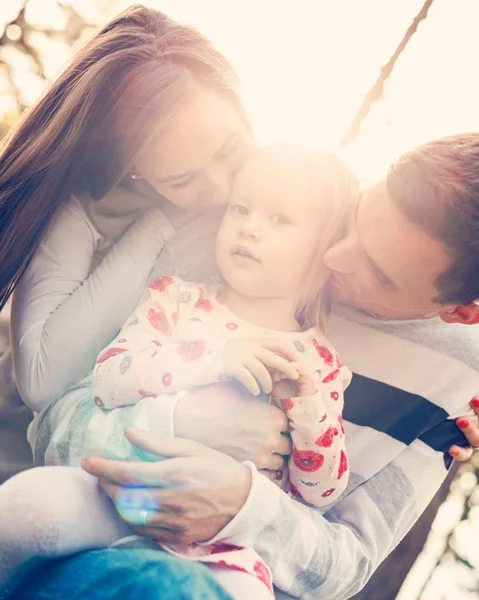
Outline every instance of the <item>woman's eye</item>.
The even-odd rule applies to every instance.
[[[287,225],[291,223],[290,219],[284,215],[280,214],[276,214],[271,216],[271,221],[276,225]]]
[[[188,187],[193,180],[193,176],[189,176],[186,180],[178,181],[180,182],[170,184],[170,186],[174,189],[180,189]]]
[[[240,215],[247,216],[249,213],[248,209],[245,207],[241,205],[231,205],[230,207],[230,211]]]

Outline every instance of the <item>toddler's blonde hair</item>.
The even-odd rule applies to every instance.
[[[332,152],[322,151],[317,151],[309,155],[310,164],[314,171],[315,182],[318,186],[318,202],[329,202],[331,209],[328,213],[330,217],[327,224],[318,223],[318,230],[323,232],[318,239],[317,247],[306,277],[304,283],[304,291],[296,311],[296,318],[303,329],[313,327],[324,328],[324,320],[330,308],[328,299],[324,291],[324,286],[328,278],[329,274],[323,263],[323,257],[326,250],[343,237],[349,214],[357,201],[359,190],[359,182],[353,171],[345,162]]]

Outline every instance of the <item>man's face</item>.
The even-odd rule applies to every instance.
[[[351,220],[347,235],[327,251],[323,261],[332,272],[329,289],[333,299],[341,303],[351,305],[381,318],[404,319],[427,318],[452,309],[455,305],[446,306],[437,304],[433,299],[439,294],[435,284],[436,278],[447,269],[451,261],[444,245],[413,224],[406,218],[389,197],[385,181],[374,186],[363,195]]]

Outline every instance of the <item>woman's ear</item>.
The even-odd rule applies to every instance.
[[[461,305],[452,310],[453,311],[439,313],[440,318],[447,323],[458,323],[468,325],[479,324],[479,305],[474,302],[465,306]]]

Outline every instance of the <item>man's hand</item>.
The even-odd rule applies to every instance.
[[[300,353],[283,341],[272,338],[237,338],[227,340],[224,350],[224,370],[226,375],[237,380],[254,396],[260,395],[261,391],[267,394],[271,393],[273,386],[272,372],[280,373],[285,379],[296,380],[300,374],[292,363],[300,359]]]
[[[257,469],[266,469],[273,472],[284,467],[284,456],[291,454],[291,442],[288,429],[288,420],[283,410],[253,397],[238,385],[231,383],[226,383],[201,387],[186,394],[178,400],[174,414],[174,428],[175,436],[195,441],[225,454],[239,461],[249,460],[255,463]]]
[[[456,423],[463,433],[471,446],[466,448],[454,445],[449,449],[449,454],[456,460],[460,462],[464,462],[470,459],[471,456],[474,451],[479,448],[479,428],[476,420],[472,420],[466,417],[456,419]],[[479,417],[479,398],[473,398],[470,404],[477,417]]]
[[[223,454],[194,442],[177,438],[161,438],[154,433],[128,428],[125,436],[135,445],[145,451],[158,455],[158,462],[123,462],[91,457],[82,460],[82,467],[92,475],[98,477],[100,486],[113,501],[121,517],[133,526],[137,533],[168,544],[187,544],[206,541],[221,531],[241,509],[248,496],[251,485],[251,473],[247,467]]]

